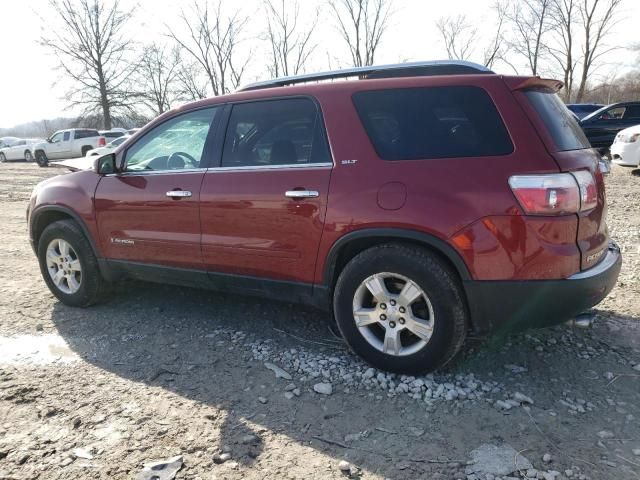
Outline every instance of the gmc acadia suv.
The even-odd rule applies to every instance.
[[[502,76],[467,62],[427,62],[393,66],[369,67],[273,80],[249,86],[237,93],[196,102],[163,114],[110,154],[98,158],[93,168],[47,179],[34,189],[28,210],[30,238],[48,288],[65,304],[84,307],[96,301],[110,283],[124,276],[158,282],[203,287],[305,303],[332,310],[340,331],[352,349],[374,366],[396,372],[418,373],[441,367],[453,358],[469,332],[482,333],[557,324],[600,302],[615,285],[621,265],[619,249],[610,242],[605,222],[605,190],[598,157],[573,117],[556,95],[562,83],[533,77]]]

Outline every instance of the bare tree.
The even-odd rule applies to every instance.
[[[273,77],[296,75],[304,70],[305,65],[316,46],[310,41],[317,24],[318,12],[313,16],[313,20],[306,29],[299,25],[300,19],[299,2],[295,0],[293,2],[284,0],[263,0],[267,18],[267,30],[265,35],[271,49],[271,59],[267,68]]]
[[[391,13],[390,1],[386,0],[329,0],[329,5],[334,14],[339,34],[348,46],[354,67],[373,65],[376,52],[383,36],[387,29]]]
[[[512,4],[507,17],[512,27],[512,36],[509,45],[515,52],[525,59],[533,75],[538,75],[540,68],[540,64],[547,52],[545,38],[551,27],[551,0],[521,0]]]
[[[247,23],[248,18],[241,15],[240,10],[235,10],[231,15],[226,15],[223,10],[224,1],[218,0],[211,9],[208,0],[194,0],[190,12],[182,11],[180,17],[186,34],[183,36],[177,33],[168,26],[169,36],[174,39],[181,48],[191,56],[203,71],[207,78],[212,92],[215,96],[231,92],[239,86],[248,61],[248,55],[243,61],[239,57],[239,46],[242,41],[241,34]]]
[[[578,90],[576,96],[576,101],[581,102],[584,96],[585,91],[590,74],[595,68],[598,60],[616,47],[606,47],[604,41],[617,22],[617,11],[623,0],[581,0],[578,10],[579,12],[580,24],[583,34],[582,70]]]
[[[508,64],[507,55],[507,46],[505,40],[505,28],[507,21],[508,5],[505,0],[496,0],[493,6],[493,10],[496,14],[494,32],[489,42],[483,51],[483,63],[488,68],[492,68],[496,62],[500,60]]]
[[[436,22],[436,26],[441,36],[449,59],[468,60],[472,55],[476,45],[478,33],[477,29],[470,23],[465,15],[440,17]]]
[[[576,23],[578,12],[578,0],[553,0],[551,9],[554,20],[552,27],[556,41],[548,49],[550,55],[557,63],[563,74],[564,88],[561,93],[566,102],[570,102],[573,96],[574,74],[577,63],[577,59],[574,52],[575,46],[575,35]]]
[[[105,129],[111,129],[114,114],[122,114],[131,111],[135,97],[128,85],[131,72],[131,66],[127,59],[130,43],[124,32],[127,23],[132,15],[132,11],[123,10],[120,6],[119,0],[50,0],[50,4],[55,13],[55,17],[61,21],[60,27],[50,28],[41,39],[41,44],[53,51],[59,61],[59,67],[65,76],[70,79],[73,85],[67,95],[70,108],[76,107],[81,109],[81,116],[88,116],[100,112]]]
[[[176,77],[177,83],[177,97],[187,101],[194,101],[206,98],[210,96],[208,88],[209,84],[209,80],[200,71],[200,64],[195,61],[188,62],[183,60]]]
[[[181,64],[179,50],[176,46],[170,49],[166,46],[154,43],[145,47],[138,63],[137,71],[139,79],[140,96],[145,104],[155,115],[159,115],[170,109],[175,96],[178,71]]]

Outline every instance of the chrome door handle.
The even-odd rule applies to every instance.
[[[291,191],[286,191],[285,195],[287,198],[298,199],[310,198],[314,198],[319,196],[319,192],[310,190],[289,190]]]
[[[192,192],[183,190],[174,190],[166,192],[166,196],[168,197],[177,198],[191,197],[192,196]]]

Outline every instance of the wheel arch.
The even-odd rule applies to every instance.
[[[87,239],[96,257],[100,260],[101,256],[91,235],[85,223],[77,213],[67,207],[57,206],[45,206],[37,208],[31,215],[30,219],[29,232],[34,246],[37,251],[38,242],[42,233],[47,226],[54,222],[62,220],[72,220],[78,225]]]
[[[468,269],[462,258],[455,249],[442,240],[432,235],[422,232],[412,230],[391,228],[367,228],[348,233],[340,238],[332,245],[324,265],[323,282],[326,286],[332,289],[340,272],[349,261],[362,251],[377,245],[393,242],[400,242],[419,246],[428,250],[442,258],[457,274],[462,282],[472,279]]]

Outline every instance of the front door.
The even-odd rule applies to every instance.
[[[104,176],[98,185],[95,202],[100,237],[105,256],[110,259],[193,269],[201,269],[199,202],[201,185],[206,167],[211,156],[210,133],[219,108],[213,107],[185,113],[175,116],[159,125],[128,147],[124,153],[126,167],[123,173]]]
[[[204,178],[201,197],[202,241],[203,260],[210,271],[246,276],[312,283],[317,253],[326,211],[328,188],[332,165],[320,112],[315,102],[308,98],[290,98],[242,103],[233,106],[229,117],[220,168],[209,169]]]

